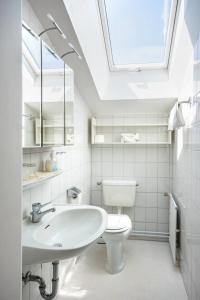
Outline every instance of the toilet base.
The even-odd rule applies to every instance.
[[[106,233],[103,237],[106,243],[107,255],[107,257],[105,267],[107,272],[111,274],[115,274],[121,272],[125,266],[124,254],[124,250],[123,248],[124,244],[124,240],[119,239],[111,239],[110,236],[106,236]]]

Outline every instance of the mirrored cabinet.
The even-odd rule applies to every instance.
[[[22,49],[23,53],[22,58],[22,73],[23,77],[22,92],[23,97],[22,118],[22,135],[23,147],[41,147],[41,137],[40,128],[35,128],[36,122],[41,128],[41,50],[40,39],[33,32],[29,31],[24,27],[22,27],[22,34],[23,40]]]
[[[43,146],[51,146],[64,145],[64,89],[64,64],[62,60],[43,42],[42,43],[42,134]]]
[[[22,29],[23,43],[23,100],[23,120],[22,124],[23,136],[23,147],[25,148],[61,146],[74,144],[74,126],[73,122],[74,104],[74,77],[73,70],[68,66],[64,62],[49,46],[36,35],[24,24]]]

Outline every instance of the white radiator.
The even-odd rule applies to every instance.
[[[178,215],[178,207],[174,199],[173,195],[169,193],[169,215],[169,241],[172,257],[174,265],[175,264],[177,264],[177,236],[179,232],[177,219]]]

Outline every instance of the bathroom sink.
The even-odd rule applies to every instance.
[[[64,259],[79,255],[83,251],[87,248],[105,231],[107,220],[107,213],[102,209],[98,207],[86,205],[55,205],[56,211],[45,215],[39,223],[32,223],[30,218],[23,221],[23,265],[41,263]]]

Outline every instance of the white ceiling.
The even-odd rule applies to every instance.
[[[67,41],[72,42],[77,48],[83,57],[81,61],[74,55],[66,57],[65,60],[73,69],[75,73],[75,82],[81,94],[91,109],[93,113],[110,113],[139,112],[168,112],[172,105],[179,95],[179,90],[184,78],[184,69],[187,63],[186,55],[190,53],[191,49],[185,49],[185,53],[181,55],[184,44],[187,38],[180,19],[177,25],[175,42],[169,72],[164,70],[156,70],[137,72],[129,72],[125,71],[117,72],[111,72],[109,71],[103,35],[99,17],[99,13],[96,0],[42,0],[29,0],[38,18],[44,27],[49,26],[49,21],[46,16],[50,12],[69,39],[64,41],[56,32],[49,33],[49,37],[56,51],[60,55],[67,51]]]

